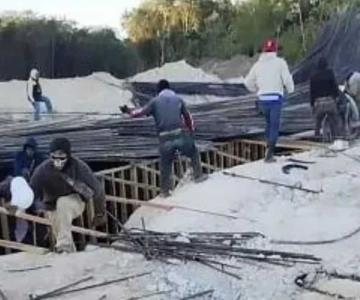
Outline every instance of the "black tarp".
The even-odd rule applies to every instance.
[[[292,71],[296,83],[301,83],[308,80],[312,71],[317,64],[319,58],[323,56],[328,60],[329,64],[334,70],[339,83],[343,82],[347,74],[351,71],[360,70],[360,9],[355,9],[353,8],[335,15],[325,24],[323,29],[317,40],[312,48],[306,56]]]

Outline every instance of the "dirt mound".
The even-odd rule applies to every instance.
[[[200,66],[205,72],[210,73],[216,75],[222,79],[228,81],[233,81],[236,79],[240,80],[242,78],[247,74],[253,64],[254,64],[258,57],[257,56],[251,57],[246,56],[242,55],[237,55],[232,58],[228,60],[221,60],[213,58],[211,59],[204,59]]]

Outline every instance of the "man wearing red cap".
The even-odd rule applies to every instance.
[[[265,116],[266,124],[265,134],[267,145],[267,149],[265,158],[265,162],[272,162],[276,160],[273,157],[279,132],[281,108],[285,92],[290,93],[294,92],[294,83],[287,64],[285,60],[277,56],[278,45],[275,39],[267,39],[263,45],[263,51],[258,60],[253,66],[245,79],[245,85],[251,92],[257,92],[258,98],[258,106],[261,112]]]

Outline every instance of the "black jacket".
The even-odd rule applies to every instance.
[[[65,173],[69,177],[74,180],[84,183],[92,190],[94,194],[93,198],[95,211],[98,215],[104,213],[105,203],[105,192],[101,184],[97,179],[87,164],[79,159],[74,157],[71,157],[62,171],[55,169],[51,160],[50,159],[46,160],[38,166],[30,180],[30,184],[34,191],[36,199],[42,199],[47,209],[52,210],[56,209],[56,203],[58,198],[72,194],[77,192],[64,179],[61,173]],[[89,199],[82,199],[85,201]]]
[[[330,69],[324,69],[322,70],[318,70],[311,76],[310,81],[310,98],[311,106],[314,106],[316,99],[323,97],[328,97],[337,98],[339,94],[338,86],[333,71]]]

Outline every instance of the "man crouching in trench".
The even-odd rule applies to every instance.
[[[55,251],[59,253],[68,253],[75,252],[76,250],[71,231],[72,221],[81,215],[84,211],[86,202],[93,201],[95,210],[95,215],[93,221],[93,227],[102,225],[105,220],[105,193],[103,188],[87,164],[79,159],[71,155],[71,145],[68,139],[64,138],[56,138],[50,144],[50,158],[44,161],[35,171],[29,182],[34,191],[35,199],[39,199],[43,202],[46,213],[52,225],[53,234],[56,240]]]

